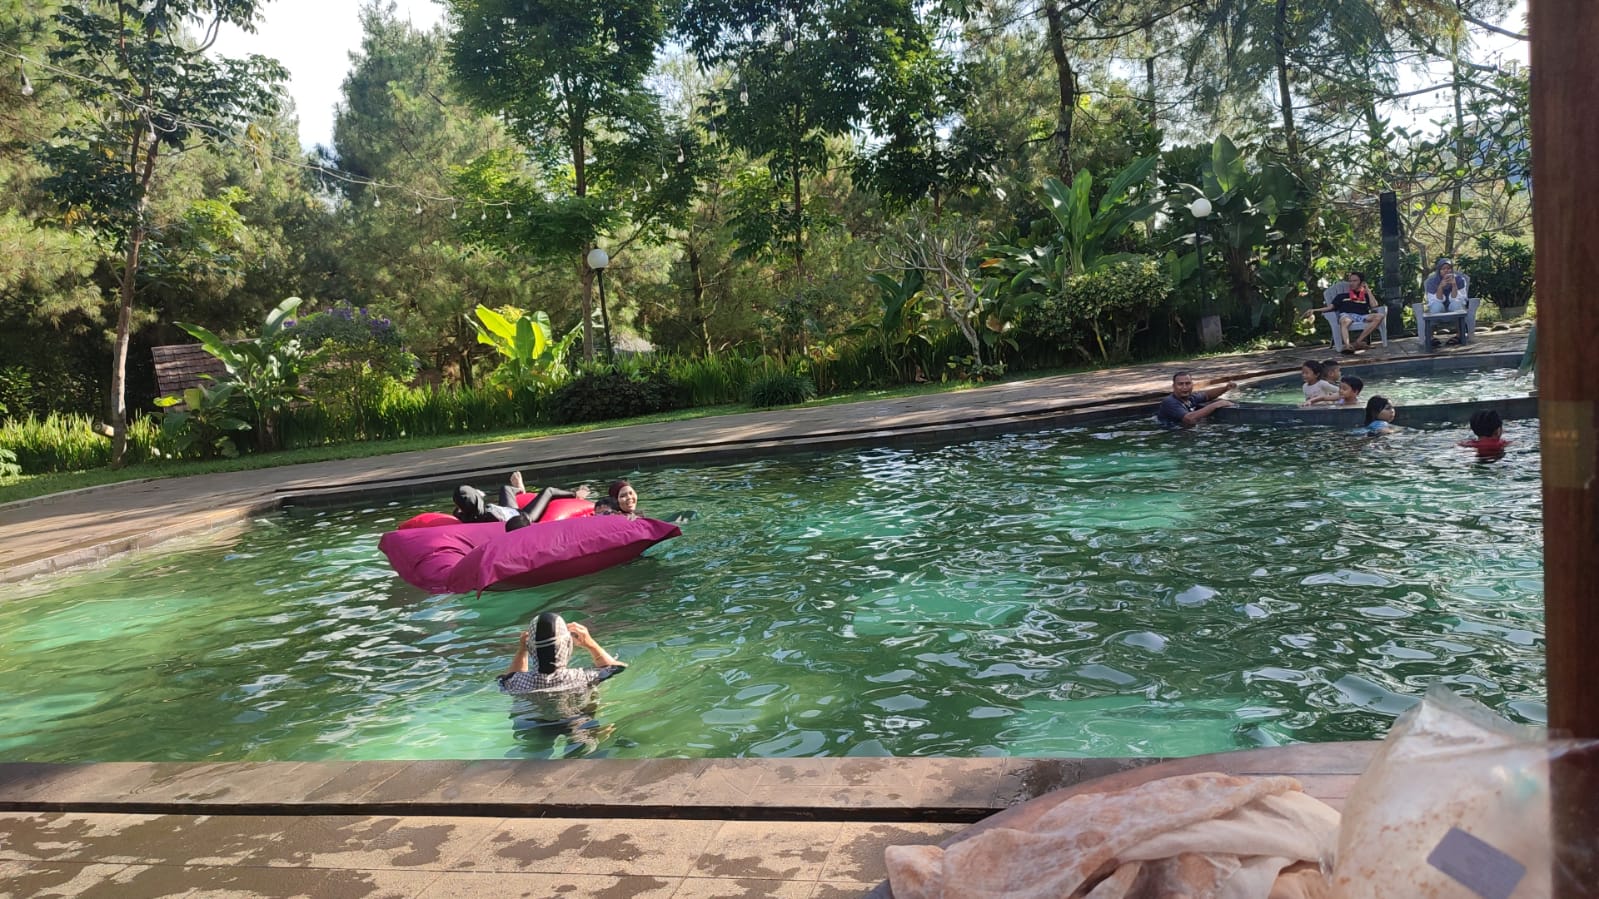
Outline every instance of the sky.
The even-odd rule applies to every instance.
[[[254,35],[232,28],[219,36],[213,51],[230,57],[256,53],[275,58],[289,71],[288,93],[293,98],[299,122],[300,145],[308,151],[318,144],[330,145],[335,105],[340,99],[340,87],[351,65],[349,54],[359,49],[362,33],[359,18],[361,0],[272,0],[261,5],[263,16]],[[443,7],[431,0],[393,0],[399,16],[424,29],[443,20]]]

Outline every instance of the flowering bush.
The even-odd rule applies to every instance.
[[[309,394],[335,418],[349,418],[356,434],[372,436],[369,418],[389,387],[411,380],[419,363],[404,347],[400,335],[389,318],[370,314],[366,307],[353,307],[342,301],[327,309],[285,324],[283,339],[295,339],[306,349],[305,382]]]

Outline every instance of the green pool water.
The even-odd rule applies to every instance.
[[[1459,433],[1424,430],[1367,440],[1328,430],[1211,427],[1173,435],[1139,421],[1117,430],[1068,430],[917,450],[875,449],[735,465],[633,472],[647,510],[697,509],[683,536],[616,570],[534,590],[472,596],[428,596],[394,578],[376,547],[379,535],[426,505],[411,503],[273,514],[225,546],[197,544],[21,586],[0,607],[0,758],[11,760],[294,760],[410,758],[930,755],[1176,755],[1291,742],[1374,737],[1437,680],[1522,721],[1543,721],[1540,504],[1536,425],[1512,422],[1510,454],[1490,465],[1453,446]],[[633,666],[602,686],[583,719],[535,725],[493,687],[529,617],[545,609],[588,624],[601,643]]]
[[[1514,368],[1485,369],[1420,375],[1362,375],[1357,367],[1346,372],[1362,376],[1364,381],[1363,400],[1380,394],[1398,406],[1503,399],[1527,396],[1534,385],[1531,376],[1519,376]],[[1292,382],[1276,386],[1244,387],[1228,397],[1242,402],[1298,404],[1304,401],[1302,383],[1296,375]]]

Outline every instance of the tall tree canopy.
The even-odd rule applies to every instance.
[[[592,187],[616,189],[639,175],[643,163],[654,161],[662,132],[657,97],[644,86],[664,33],[663,16],[657,0],[448,0],[452,36],[449,56],[464,95],[477,106],[502,117],[528,153],[534,173],[531,195],[551,200],[545,243],[575,255],[582,287],[585,355],[593,356],[591,275],[582,258],[610,223],[616,205],[589,199]]]
[[[99,0],[93,3],[63,5],[56,15],[57,44],[49,55],[55,64],[80,76],[64,79],[60,88],[100,114],[64,125],[39,153],[53,173],[43,184],[75,222],[97,231],[120,259],[117,318],[108,413],[113,433],[112,464],[120,464],[126,449],[125,375],[135,299],[140,286],[145,241],[149,234],[149,203],[162,189],[163,154],[178,154],[204,142],[229,139],[254,119],[275,112],[283,69],[277,62],[257,55],[242,59],[210,56],[205,52],[223,24],[253,31],[258,11],[256,0],[165,0],[155,4],[122,0]]]

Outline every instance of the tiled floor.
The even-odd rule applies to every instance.
[[[0,813],[0,899],[67,896],[137,899],[160,896],[388,899],[463,897],[695,897],[860,897],[885,877],[883,851],[888,845],[941,842],[964,825],[680,820],[434,818],[378,816],[204,816],[71,813]]]

